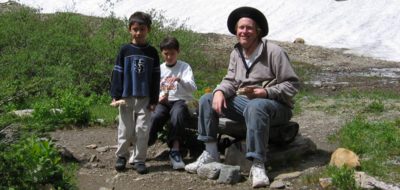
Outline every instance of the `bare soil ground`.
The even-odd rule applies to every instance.
[[[334,112],[319,108],[324,107],[331,107],[338,103],[333,99],[329,98],[329,94],[338,93],[347,89],[388,89],[399,88],[399,78],[394,78],[359,76],[353,73],[370,72],[371,68],[400,68],[400,63],[372,59],[343,53],[342,49],[326,49],[319,47],[288,43],[276,42],[286,49],[293,61],[303,62],[318,68],[321,73],[311,76],[309,81],[320,81],[316,83],[309,83],[310,87],[320,92],[324,100],[316,101],[309,101],[306,97],[299,101],[303,111],[292,119],[300,124],[300,132],[303,136],[308,137],[317,145],[318,150],[315,154],[307,156],[294,163],[286,163],[279,167],[271,168],[268,175],[272,180],[277,174],[291,172],[300,171],[325,165],[329,161],[330,153],[338,146],[328,141],[327,137],[335,133],[343,124],[354,116],[354,111],[341,107]],[[252,189],[246,175],[240,183],[233,185],[216,184],[216,181],[200,179],[197,175],[187,173],[183,171],[172,171],[168,159],[156,159],[156,154],[165,149],[165,145],[158,143],[149,149],[147,165],[150,171],[147,175],[139,175],[130,167],[124,172],[118,173],[114,170],[115,156],[114,156],[117,132],[116,126],[107,127],[93,127],[78,129],[61,130],[51,133],[51,137],[59,144],[67,148],[80,160],[84,160],[80,165],[77,175],[78,188],[87,190],[110,189],[122,190],[127,189],[171,189],[175,190],[192,189]],[[214,53],[213,56],[227,57],[235,40],[234,37],[211,34],[207,34],[209,40],[203,45],[204,49]],[[309,184],[304,184],[295,179],[287,189],[319,189]],[[400,109],[396,111],[391,111],[376,117],[389,118],[400,115]],[[85,147],[94,144],[105,150],[99,150]],[[192,162],[195,158],[188,156],[183,160],[187,163]],[[399,102],[384,102],[389,105],[400,107]]]

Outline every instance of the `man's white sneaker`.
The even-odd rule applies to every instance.
[[[184,169],[185,165],[185,163],[183,161],[179,151],[170,151],[169,156],[173,169],[177,170]]]
[[[264,163],[260,162],[253,162],[253,164],[250,171],[250,177],[252,177],[252,186],[253,188],[264,187],[268,186],[270,183],[265,170]]]
[[[197,173],[197,169],[201,167],[202,165],[213,162],[219,162],[219,155],[218,155],[214,157],[210,155],[207,151],[203,151],[203,152],[198,158],[195,162],[192,163],[185,166],[185,170],[190,173]]]

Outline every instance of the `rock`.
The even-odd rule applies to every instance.
[[[269,147],[269,151],[267,155],[269,162],[270,165],[280,165],[283,163],[287,163],[288,161],[295,160],[299,160],[300,158],[309,154],[314,154],[317,149],[317,148],[315,144],[311,139],[298,135],[293,142],[285,146],[271,146]]]
[[[96,148],[96,151],[101,152],[107,152],[109,150],[109,146],[106,146],[102,147]]]
[[[286,184],[281,180],[274,180],[270,185],[270,189],[284,189],[286,186]]]
[[[66,161],[74,161],[79,162],[82,160],[77,159],[74,155],[73,151],[72,151],[65,147],[61,145],[57,144],[56,143],[56,147],[61,156],[62,159]]]
[[[217,182],[219,183],[226,184],[235,184],[239,182],[241,178],[240,171],[240,166],[233,166],[225,165],[221,168]]]
[[[16,124],[12,124],[4,128],[0,131],[0,142],[3,142],[7,144],[12,143],[17,140],[18,133],[20,125]]]
[[[246,145],[245,141],[241,141],[233,144],[226,149],[225,154],[225,159],[224,163],[230,165],[236,165],[240,166],[241,171],[244,172],[249,172],[252,164],[252,162],[245,157],[246,149]]]
[[[92,155],[89,160],[89,162],[97,162],[98,160],[98,159],[96,155]]]
[[[96,149],[97,147],[97,145],[95,144],[89,144],[91,145],[87,145],[86,148],[92,149]]]
[[[105,120],[100,118],[99,118],[95,120],[95,123],[98,124],[102,125],[105,124]]]
[[[58,108],[54,108],[50,109],[50,112],[53,114],[59,114],[63,113],[63,110]]]
[[[219,177],[221,168],[225,166],[224,165],[220,163],[216,162],[212,162],[212,163],[202,165],[201,167],[197,169],[197,174],[198,174],[200,178],[207,179],[216,179]]]
[[[354,176],[356,181],[357,186],[362,188],[365,189],[372,189],[391,190],[400,190],[400,186],[398,185],[387,184],[387,183],[380,181],[371,176],[368,175],[364,172],[355,172]]]
[[[100,186],[99,190],[114,190],[114,186],[113,188],[101,187]]]
[[[157,151],[154,157],[157,160],[165,160],[169,158],[169,153],[170,149],[167,147],[162,147],[161,149]]]
[[[335,150],[331,156],[331,159],[329,165],[339,167],[343,167],[341,166],[345,165],[351,168],[355,168],[360,166],[359,158],[355,153],[350,150],[343,148],[339,148]]]
[[[296,171],[298,172],[293,172],[289,173],[281,174],[275,177],[274,180],[282,180],[291,179],[299,177],[302,173],[303,172],[300,172]]]
[[[320,178],[319,181],[320,186],[324,189],[325,189],[332,185],[332,178]]]
[[[298,159],[303,156],[307,154],[312,153],[316,151],[316,145],[308,138],[303,137],[300,135],[298,135],[293,142],[285,146],[276,146],[270,145],[268,153],[268,158],[269,164],[274,165],[278,165],[283,163],[287,163],[289,160]],[[240,166],[242,172],[249,172],[252,164],[251,162],[245,158],[246,149],[246,145],[245,141],[241,141],[233,144],[225,150],[225,164],[232,165],[236,165]]]
[[[17,110],[13,112],[16,116],[21,117],[30,117],[34,116],[32,115],[34,111],[34,109],[26,109],[22,110]]]

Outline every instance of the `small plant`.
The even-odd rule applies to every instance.
[[[61,162],[61,158],[54,146],[50,141],[41,139],[36,136],[31,136],[25,138],[17,143],[7,147],[5,144],[0,144],[0,179],[0,189],[37,189],[42,186],[51,184],[56,189],[73,189],[72,179],[70,176],[64,175],[65,170]]]
[[[99,95],[101,96],[95,95],[91,95],[92,103],[89,109],[90,109],[91,118],[93,118],[93,120],[99,119],[103,119],[104,121],[103,125],[109,125],[115,123],[116,119],[116,117],[118,114],[118,108],[117,108],[110,106],[111,98],[109,95],[105,94],[106,95]]]
[[[327,169],[328,176],[329,175],[332,179],[332,185],[336,188],[334,189],[343,190],[353,190],[360,189],[356,186],[356,182],[354,178],[354,170],[350,168],[344,167],[346,166],[338,168],[334,166],[329,166]]]
[[[369,104],[366,108],[365,110],[368,112],[376,113],[380,113],[384,111],[384,105],[381,100],[375,100]]]
[[[69,89],[65,90],[61,90],[56,93],[57,94],[55,98],[50,98],[40,102],[35,103],[34,108],[33,116],[34,120],[38,122],[40,126],[50,126],[75,125],[87,125],[91,118],[90,114],[89,109],[91,103],[90,98],[87,98],[80,94],[74,89]]]

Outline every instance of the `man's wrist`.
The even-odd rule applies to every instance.
[[[265,98],[268,98],[268,91],[265,87],[264,89],[265,93]]]

